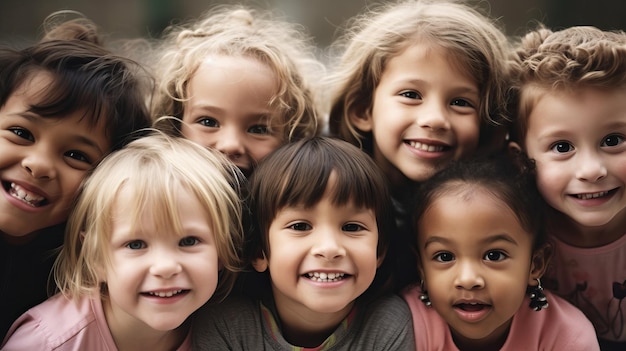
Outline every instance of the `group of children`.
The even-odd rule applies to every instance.
[[[139,64],[106,48],[92,23],[84,19],[62,23],[26,49],[0,48],[0,177],[4,191],[0,207],[0,289],[2,350],[519,350],[623,350],[625,346],[626,246],[626,162],[626,70],[626,33],[577,26],[556,31],[541,27],[516,40],[506,37],[494,21],[477,9],[458,1],[401,0],[370,9],[352,20],[334,48],[342,55],[325,66],[303,29],[268,13],[237,5],[214,8],[198,20],[170,27]]]

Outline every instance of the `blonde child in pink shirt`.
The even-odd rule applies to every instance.
[[[239,187],[242,174],[222,155],[182,138],[174,139],[155,134],[136,141],[105,159],[84,185],[69,221],[64,246],[55,267],[55,279],[60,293],[26,312],[12,326],[2,346],[2,350],[190,350],[190,315],[212,297],[219,299],[229,292],[239,265],[239,249],[243,244]]]

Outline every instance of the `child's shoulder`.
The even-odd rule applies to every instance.
[[[42,303],[28,310],[14,322],[5,339],[3,350],[20,349],[40,349],[44,345],[44,349],[54,349],[61,345],[77,343],[83,346],[88,346],[87,341],[96,344],[114,344],[107,326],[99,299],[94,299],[86,297],[73,300],[67,298],[60,293],[51,297]],[[107,340],[102,339],[108,334]]]

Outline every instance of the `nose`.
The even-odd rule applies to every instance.
[[[150,273],[155,276],[159,277],[163,279],[169,279],[177,275],[182,271],[182,267],[180,263],[175,254],[168,250],[155,250],[150,257],[152,261],[150,267]]]
[[[590,153],[580,153],[578,157],[579,157],[579,161],[577,164],[577,168],[576,175],[577,179],[589,182],[596,182],[606,177],[608,172],[606,167],[603,158],[598,155]]]
[[[485,281],[477,266],[476,268],[477,263],[466,261],[457,261],[457,267],[458,271],[454,282],[456,289],[465,289],[469,290],[476,289],[482,289],[485,285]]]
[[[54,156],[47,152],[44,147],[41,147],[34,150],[22,159],[22,166],[33,178],[40,179],[53,179],[56,177],[57,173]]]
[[[332,230],[320,230],[317,234],[312,237],[315,242],[312,249],[312,253],[316,258],[320,258],[329,261],[336,260],[346,255],[346,252],[339,236],[342,235]]]
[[[245,134],[234,127],[222,127],[220,131],[217,133],[216,138],[212,147],[217,150],[228,156],[231,160],[235,160],[241,156],[245,153]]]
[[[416,113],[418,114],[417,119],[418,125],[423,128],[427,128],[435,131],[450,130],[450,123],[448,114],[449,112],[447,106],[436,98],[432,97],[429,101],[425,100],[422,104],[422,108]]]

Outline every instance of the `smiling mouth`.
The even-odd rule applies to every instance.
[[[14,183],[3,182],[3,187],[9,194],[15,198],[20,200],[26,204],[34,208],[44,206],[49,202],[43,197],[28,191],[22,187]]]
[[[311,280],[319,282],[336,282],[344,279],[351,275],[343,273],[335,273],[315,272],[311,272],[304,274],[305,277]]]
[[[574,195],[573,196],[581,200],[587,200],[600,198],[612,195],[613,194],[618,190],[616,189],[612,189],[612,190],[593,193],[576,194]]]
[[[153,292],[149,292],[142,293],[140,294],[150,296],[152,297],[165,298],[169,298],[185,293],[189,292],[191,290],[185,290],[182,289],[178,290],[169,291]]]
[[[413,148],[421,151],[430,152],[441,152],[449,150],[450,148],[449,146],[437,145],[432,145],[419,142],[415,141],[406,141],[405,143],[407,144]]]

